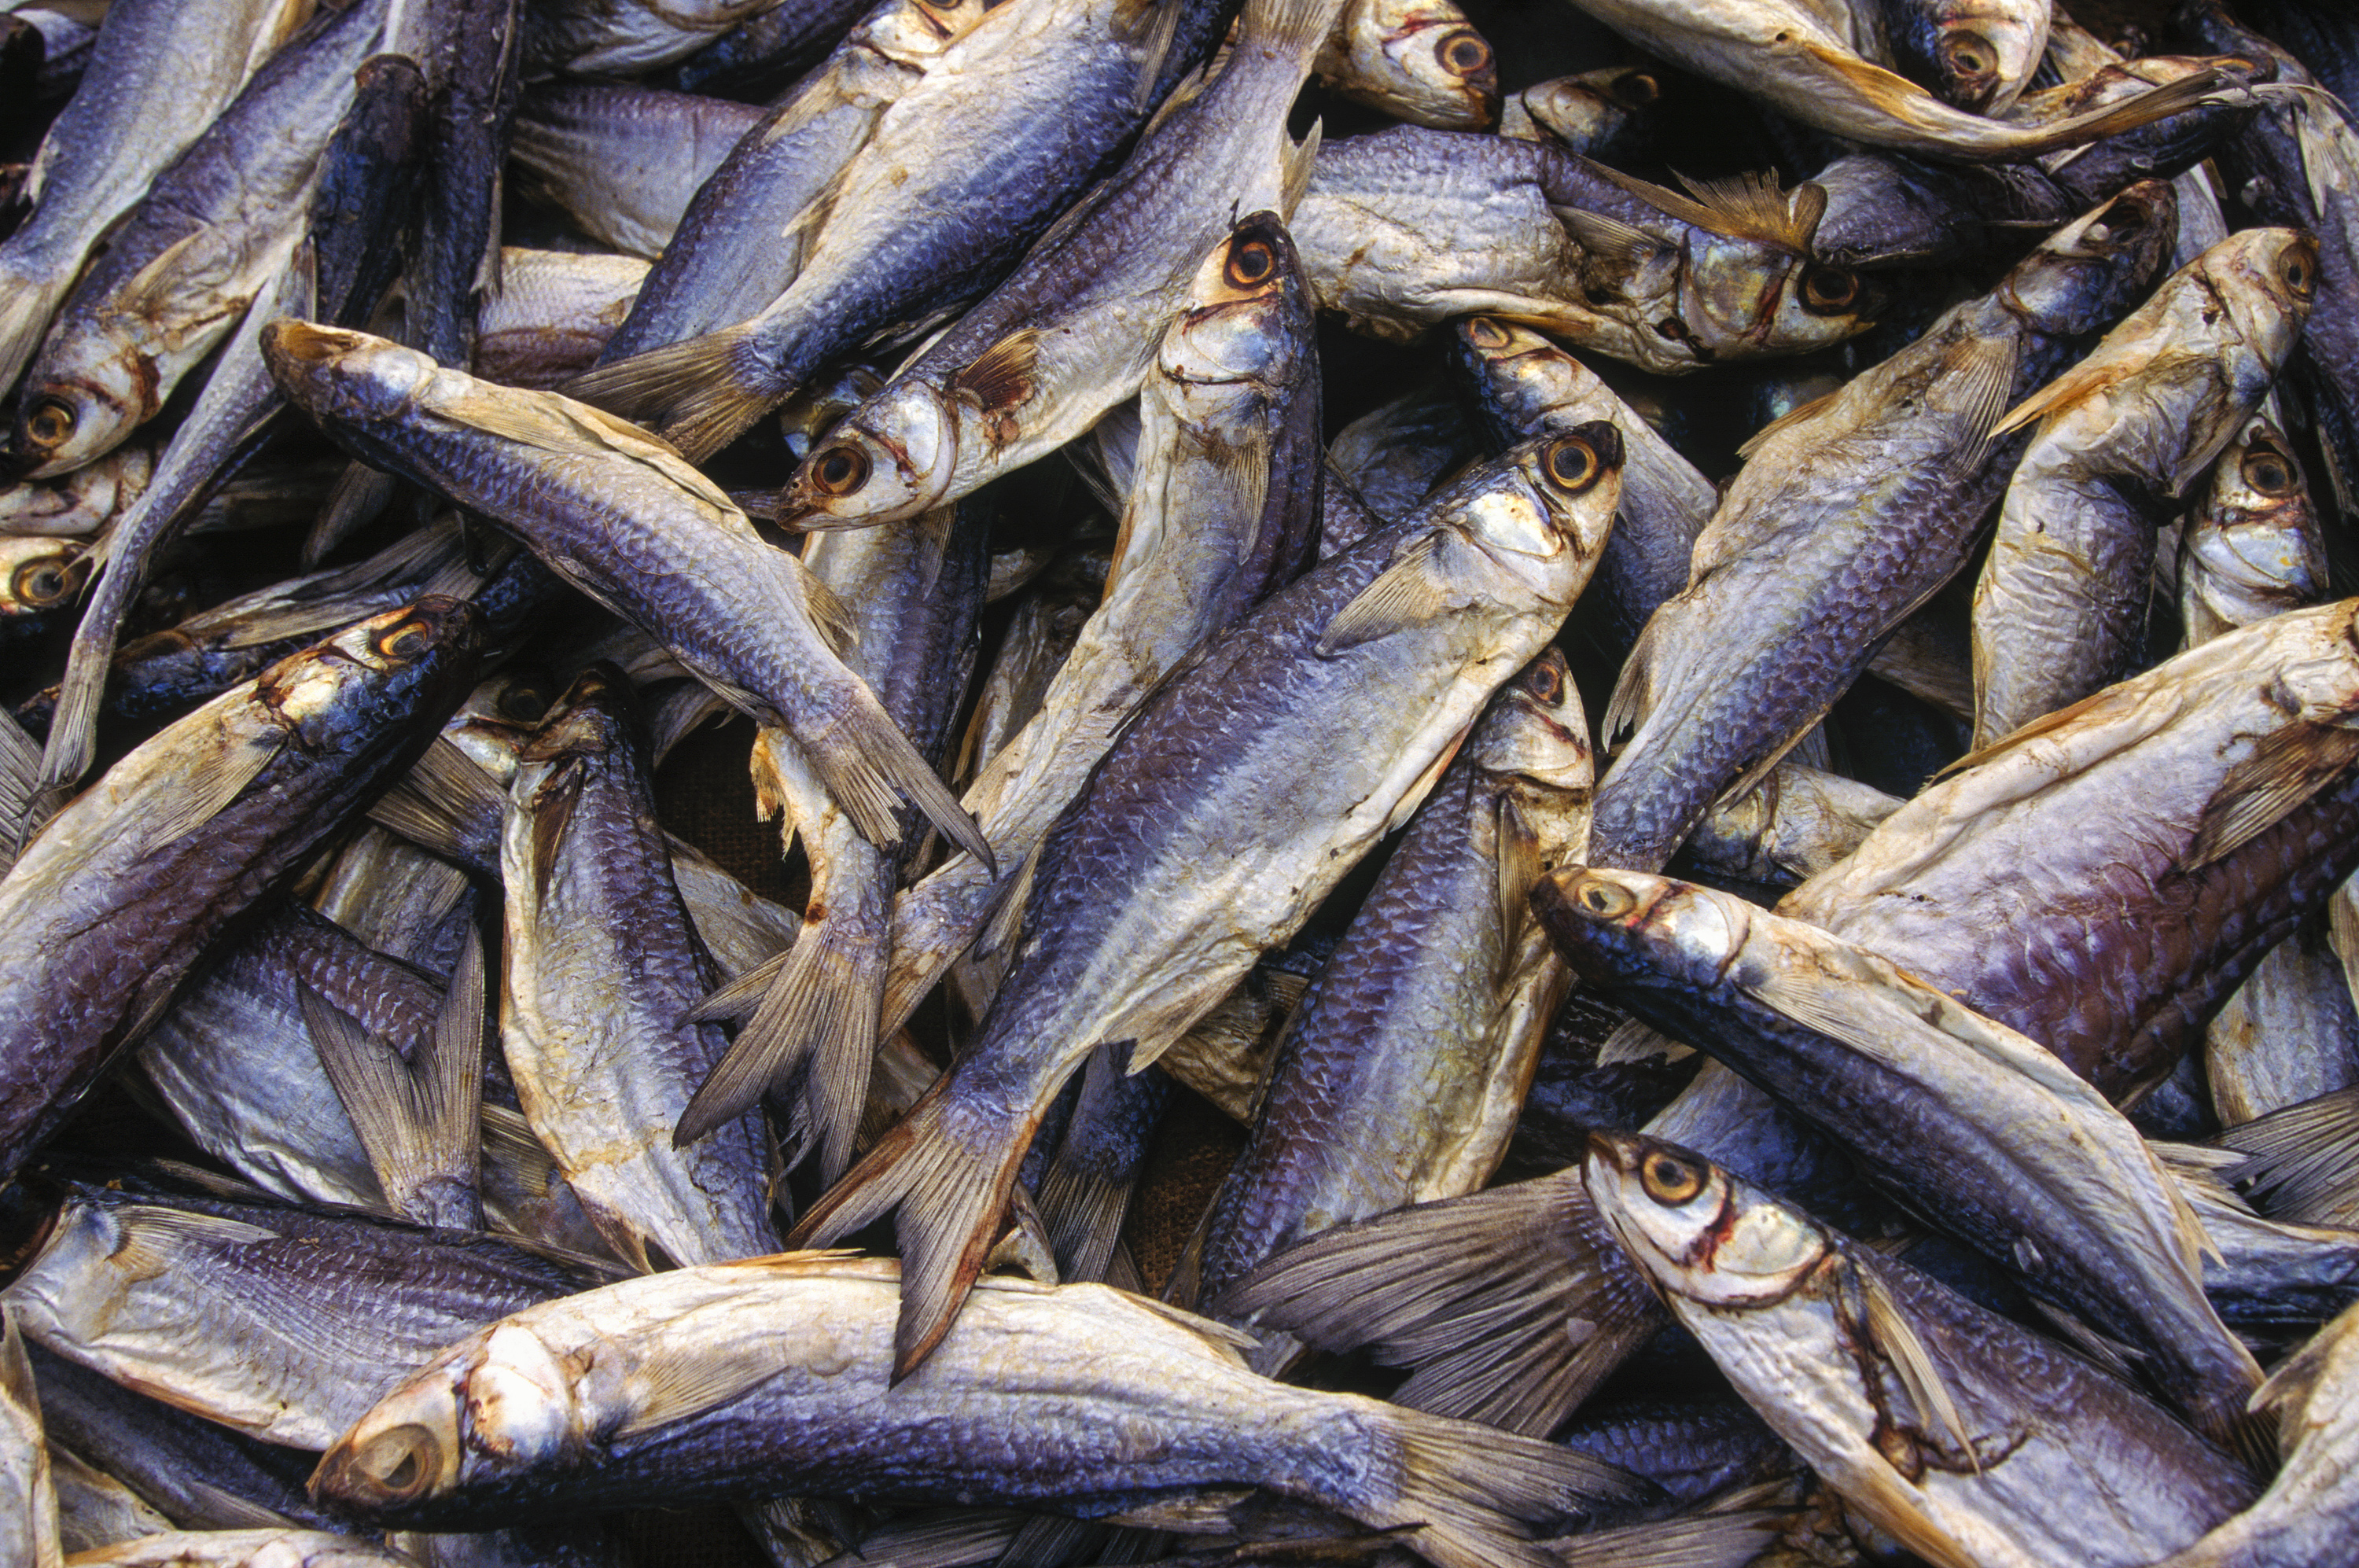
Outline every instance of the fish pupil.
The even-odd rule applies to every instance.
[[[1459,75],[1471,75],[1481,70],[1490,62],[1490,52],[1486,44],[1473,34],[1462,32],[1452,36],[1442,44],[1441,58],[1446,67]]]
[[[2286,493],[2292,488],[2292,475],[2283,460],[2272,455],[2261,455],[2250,460],[2245,466],[2245,474],[2247,483],[2263,494],[2275,495]]]
[[[1237,247],[1233,255],[1229,270],[1232,283],[1247,288],[1267,279],[1276,263],[1270,248],[1265,242],[1254,241]]]
[[[1659,95],[1659,84],[1649,75],[1640,73],[1624,79],[1615,89],[1616,94],[1625,104],[1636,107],[1652,103]]]

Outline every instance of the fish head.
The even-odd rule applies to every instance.
[[[1942,0],[1939,5],[1885,6],[1895,67],[1951,106],[1974,114],[1995,115],[2015,103],[2047,49],[2050,17],[2049,6],[2005,0]]]
[[[951,397],[923,382],[905,379],[862,404],[803,460],[781,494],[778,516],[783,527],[808,528],[898,522],[928,511],[948,493],[957,452],[957,425]]]
[[[160,405],[158,375],[152,359],[110,328],[101,326],[54,343],[37,364],[19,397],[12,441],[12,457],[26,478],[41,479],[80,469],[120,445],[141,422],[153,416]]]
[[[0,537],[0,619],[41,615],[70,604],[87,572],[87,540],[31,536]]]
[[[1487,128],[1497,117],[1500,105],[1496,64],[1492,49],[1452,0],[1366,0],[1345,8],[1338,33],[1319,63],[1321,77],[1339,78],[1347,96],[1411,122],[1437,128],[1474,131]]]
[[[1262,211],[1244,218],[1207,256],[1190,284],[1187,303],[1165,333],[1157,365],[1161,376],[1184,385],[1231,385],[1252,383],[1274,392],[1288,384],[1302,356],[1310,352],[1313,327],[1310,301],[1297,254],[1283,223],[1274,212]]]
[[[2321,255],[2317,239],[2306,231],[2275,227],[2243,230],[2207,248],[2192,266],[2201,268],[2211,289],[2234,319],[2245,341],[2273,376],[2286,364],[2307,320],[2317,291]]]
[[[2266,415],[2256,415],[2217,463],[2203,516],[2216,527],[2233,527],[2267,518],[2279,518],[2297,509],[2306,520],[2310,514],[2309,494],[2301,467],[2282,433]]]
[[[1742,953],[1750,930],[1750,907],[1740,899],[1673,878],[1616,868],[1571,866],[1536,888],[1533,901],[1560,953],[1582,975],[1604,983],[1645,989],[1716,987]]]
[[[1462,319],[1454,330],[1453,365],[1463,385],[1473,387],[1477,401],[1497,428],[1529,429],[1551,411],[1593,397],[1603,384],[1573,356],[1532,328],[1487,315]]]
[[[391,738],[405,728],[398,721],[425,708],[449,712],[473,681],[483,638],[481,614],[470,601],[429,593],[407,606],[359,622],[326,640],[281,659],[256,678],[256,698],[283,722],[299,743],[316,751],[354,745],[378,732]]]
[[[372,334],[288,318],[266,325],[261,335],[262,354],[275,382],[295,405],[317,420],[367,427],[397,419],[426,388],[439,367],[431,357]]]
[[[2008,309],[2052,336],[2093,332],[2111,323],[2133,297],[2151,280],[2172,253],[2177,233],[2177,201],[2168,181],[2147,180],[2136,183],[2052,235],[2007,275],[1997,294]]]
[[[1582,706],[1561,650],[1550,646],[1500,689],[1469,742],[1466,753],[1474,767],[1492,776],[1527,780],[1547,789],[1586,791],[1593,784],[1594,768]]]
[[[1643,67],[1612,67],[1555,79],[1527,87],[1515,96],[1531,127],[1576,153],[1597,157],[1657,103],[1662,93],[1658,75]]]
[[[397,1523],[414,1519],[429,1519],[459,1492],[494,1488],[509,1475],[563,1463],[585,1447],[584,1421],[568,1367],[528,1327],[511,1321],[498,1323],[453,1346],[378,1401],[325,1453],[308,1483],[313,1499],[365,1519]]]
[[[1854,269],[1821,264],[1771,241],[1697,229],[1688,244],[1681,313],[1691,342],[1708,357],[1721,360],[1799,354],[1837,343],[1871,327],[1875,289]]]
[[[1461,524],[1484,552],[1520,575],[1553,571],[1570,561],[1592,565],[1603,549],[1618,502],[1625,447],[1618,430],[1609,421],[1593,419],[1562,433],[1539,437],[1510,449],[1496,466],[1478,469],[1460,495]]]
[[[1734,1310],[1771,1305],[1794,1294],[1834,1251],[1832,1238],[1821,1226],[1690,1151],[1644,1135],[1592,1132],[1583,1166],[1583,1185],[1602,1218],[1667,1301]]]
[[[524,745],[519,760],[525,763],[541,762],[572,755],[645,754],[642,714],[629,679],[615,666],[602,660],[585,668],[547,713]]]

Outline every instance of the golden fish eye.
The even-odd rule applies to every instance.
[[[1525,689],[1537,702],[1552,705],[1561,699],[1563,689],[1563,676],[1560,667],[1552,660],[1535,664],[1527,673],[1524,683]]]
[[[1225,280],[1233,287],[1245,289],[1256,287],[1268,279],[1276,270],[1277,259],[1275,250],[1268,242],[1257,238],[1246,240],[1233,246],[1224,269]]]
[[[2242,467],[2242,477],[2248,486],[2265,495],[2280,496],[2291,494],[2298,488],[2298,479],[2289,462],[2282,453],[2261,449],[2247,455]]]
[[[440,1471],[438,1444],[432,1432],[423,1426],[412,1422],[390,1430],[372,1439],[352,1456],[352,1468],[387,1501],[407,1501],[423,1493],[433,1482]]]
[[[1857,275],[1846,269],[1811,266],[1805,270],[1802,280],[1802,303],[1814,313],[1830,314],[1848,310],[1858,299],[1860,284]]]
[[[71,437],[76,428],[77,417],[71,405],[59,398],[43,398],[35,405],[26,421],[26,433],[31,442],[44,448],[51,448],[60,444]]]
[[[870,474],[871,465],[866,456],[856,446],[840,445],[829,449],[816,460],[811,469],[814,485],[824,495],[840,497],[854,493],[864,485]]]
[[[1636,108],[1653,103],[1660,95],[1659,82],[1646,72],[1635,72],[1620,79],[1611,89],[1613,95],[1626,106]]]
[[[35,607],[45,607],[61,601],[67,594],[68,580],[64,568],[55,561],[28,562],[17,571],[12,584],[13,595],[22,604]]]
[[[1627,887],[1607,881],[1591,878],[1584,881],[1575,897],[1580,907],[1588,913],[1602,919],[1615,919],[1629,912],[1636,905],[1636,898]]]
[[[424,656],[431,643],[426,626],[415,620],[406,620],[376,635],[372,640],[372,648],[382,658],[394,663],[408,663]]]
[[[1488,317],[1475,317],[1468,321],[1465,329],[1468,341],[1472,345],[1480,349],[1494,350],[1505,348],[1512,342],[1512,335],[1505,325]]]
[[[1702,1189],[1705,1180],[1704,1171],[1696,1165],[1667,1153],[1658,1151],[1647,1155],[1641,1164],[1640,1174],[1643,1188],[1651,1199],[1663,1204],[1682,1204],[1693,1199]]]
[[[1446,71],[1461,77],[1470,77],[1492,65],[1493,56],[1489,46],[1479,35],[1470,30],[1462,29],[1445,36],[1437,46],[1437,56]]]
[[[1545,466],[1549,480],[1570,493],[1578,494],[1591,486],[1602,472],[1603,466],[1593,445],[1583,437],[1567,437],[1552,444],[1547,454]]]
[[[2297,299],[2307,300],[2312,297],[2315,280],[2314,257],[2310,246],[2306,244],[2290,247],[2280,260],[2278,270],[2280,278]]]
[[[1990,74],[1995,70],[1995,52],[1985,39],[1975,34],[1966,33],[1954,36],[1943,45],[1944,60],[1950,69],[1962,77],[1979,77]]]

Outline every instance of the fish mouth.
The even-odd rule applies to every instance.
[[[262,331],[261,344],[266,356],[273,361],[309,367],[324,365],[361,342],[360,334],[289,316],[269,323]]]

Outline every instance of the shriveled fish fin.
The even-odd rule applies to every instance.
[[[1134,108],[1144,112],[1152,106],[1154,90],[1168,59],[1184,7],[1180,0],[1118,0],[1114,19],[1116,29],[1141,39],[1140,61],[1133,96]]]
[[[952,841],[996,874],[996,861],[980,828],[872,696],[849,709],[832,727],[825,745],[814,746],[798,736],[799,743],[832,798],[842,808],[863,837],[882,849],[897,846],[901,836],[895,812],[904,798]]]
[[[1020,930],[1047,839],[1045,834],[1031,847],[1018,869],[994,896],[988,919],[976,946],[986,952],[1005,951]]]
[[[2335,1091],[2278,1110],[2222,1134],[2219,1142],[2245,1158],[2227,1174],[2271,1218],[2288,1223],[2359,1226],[2359,1087]]]
[[[123,286],[122,308],[134,317],[157,318],[168,311],[177,314],[185,312],[175,308],[186,306],[189,280],[186,274],[188,259],[206,246],[216,243],[215,231],[208,225],[197,228],[159,253]],[[242,310],[245,302],[239,300],[231,308]]]
[[[1663,246],[1664,242],[1645,231],[1609,216],[1578,207],[1554,206],[1550,209],[1580,248],[1593,257],[1623,265],[1635,264]]]
[[[1314,172],[1317,154],[1323,139],[1323,119],[1315,120],[1303,137],[1286,153],[1281,175],[1279,215],[1289,222],[1298,209]]]
[[[1036,1514],[1027,1519],[997,1556],[984,1559],[992,1568],[1069,1568],[1072,1565],[1103,1562],[1115,1528],[1101,1521]]]
[[[427,1103],[428,1125],[443,1153],[447,1167],[470,1192],[477,1186],[481,1158],[482,1079],[485,1052],[485,963],[480,932],[471,924],[463,929],[429,1041],[432,1055],[419,1074]]]
[[[1764,445],[1781,433],[1815,419],[1831,407],[1843,396],[1843,389],[1839,388],[1797,407],[1761,428],[1737,448],[1736,454],[1740,460],[1750,460]]]
[[[1555,1559],[1529,1539],[1531,1528],[1594,1516],[1610,1505],[1658,1498],[1661,1494],[1651,1483],[1608,1463],[1542,1441],[1416,1410],[1394,1412],[1398,1431],[1397,1497],[1377,1502],[1363,1519],[1383,1526],[1419,1523],[1425,1527],[1409,1538],[1417,1553],[1443,1568],[1543,1568]]]
[[[367,809],[370,819],[424,848],[486,874],[496,875],[500,828],[506,793],[470,756],[445,737],[437,736],[410,771]]]
[[[2328,906],[2328,936],[2330,945],[2343,967],[2347,985],[2353,991],[2355,1001],[2359,1001],[2359,877],[2344,883],[2330,898]]]
[[[2023,400],[1992,428],[1991,436],[1995,439],[2045,419],[2121,380],[2124,371],[2120,364],[2093,355],[2070,368]]]
[[[34,804],[39,787],[41,748],[9,714],[0,711],[0,875],[4,875],[39,824],[34,819]]]
[[[739,1019],[749,1015],[758,1007],[790,955],[790,947],[712,992],[682,1017],[683,1023]]]
[[[962,1568],[992,1562],[1017,1535],[1029,1516],[1010,1511],[962,1508],[908,1513],[884,1523],[860,1539],[856,1556],[847,1553],[846,1562],[861,1568]]]
[[[1658,1058],[1676,1062],[1694,1054],[1692,1048],[1673,1040],[1634,1017],[1622,1022],[1599,1046],[1597,1062],[1600,1066],[1647,1062]]]
[[[224,1250],[279,1240],[278,1233],[249,1223],[186,1211],[144,1205],[119,1210],[117,1215],[122,1239],[110,1258],[111,1267],[136,1280],[155,1278],[168,1270],[190,1266],[191,1249]]]
[[[209,1530],[223,1530],[303,1529],[298,1520],[199,1478],[185,1475],[179,1480],[192,1501],[197,1504]]]
[[[1837,1483],[1846,1488],[1846,1502],[1855,1492],[1861,1513],[1879,1529],[1890,1534],[1907,1549],[1936,1568],[1984,1568],[1982,1562],[1930,1513],[1922,1493],[1902,1477],[1881,1454],[1870,1453],[1845,1467]]]
[[[774,388],[761,372],[750,326],[741,323],[594,369],[560,388],[566,397],[606,410],[662,436],[691,463],[703,461],[753,424],[792,388]]]
[[[2279,1443],[2289,1453],[2300,1433],[2302,1413],[2339,1342],[2352,1331],[2349,1323],[2339,1318],[2323,1328],[2277,1367],[2251,1398],[2249,1408],[2255,1413],[2276,1411],[2279,1421]]]
[[[1327,39],[1343,7],[1343,0],[1247,0],[1236,32],[1240,47],[1256,45],[1277,53],[1314,50]]]
[[[442,406],[451,417],[488,434],[560,454],[577,452],[583,447],[606,450],[649,466],[709,505],[731,513],[738,510],[727,495],[689,463],[675,447],[639,426],[591,403],[570,397],[553,399],[496,388],[467,391],[447,397]]]
[[[1516,936],[1530,921],[1529,893],[1544,871],[1538,835],[1511,794],[1502,792],[1495,807],[1497,911],[1503,936],[1501,964],[1510,971],[1515,964]]]
[[[630,1412],[613,1435],[618,1440],[653,1432],[729,1404],[789,1369],[784,1362],[757,1356],[715,1356],[660,1341],[625,1377],[629,1397],[623,1401]]]
[[[1939,1368],[1882,1280],[1868,1266],[1860,1268],[1859,1278],[1869,1331],[1908,1395],[1921,1420],[1938,1420],[1972,1462],[1978,1475],[1983,1469],[1979,1452]]]
[[[1648,722],[1655,706],[1655,667],[1660,656],[1656,645],[1665,635],[1660,631],[1664,618],[1659,609],[1643,626],[1625,660],[1601,720],[1601,745],[1610,754]]]
[[[947,1073],[805,1214],[788,1242],[797,1247],[832,1243],[893,1213],[903,1266],[893,1381],[908,1377],[933,1353],[981,1272],[1015,1186],[1022,1158],[1038,1127],[1037,1115],[1025,1112],[1000,1118],[973,1102],[962,1103],[956,1127],[945,1111],[957,1077]]]
[[[2256,91],[2244,82],[2240,73],[2212,63],[2179,81],[2158,86],[2109,106],[2025,132],[2021,138],[2008,137],[2012,155],[2035,154],[2094,141],[2145,126],[2206,103],[2257,103]],[[2270,93],[2275,84],[2258,91]]]
[[[2070,726],[2086,713],[2113,699],[2113,690],[2109,688],[2027,723],[1968,753],[1934,773],[1929,785],[1984,765],[2010,751]]]
[[[563,760],[547,773],[523,805],[529,817],[529,833],[534,877],[533,897],[537,904],[545,904],[560,848],[579,800],[585,779],[584,765],[579,757]],[[520,891],[512,887],[506,891],[512,898]]]
[[[1291,1334],[1316,1348],[1337,1352],[1369,1345],[1382,1363],[1418,1368],[1394,1399],[1413,1407],[1535,1435],[1550,1431],[1661,1322],[1650,1288],[1604,1229],[1574,1171],[1398,1211],[1329,1230],[1263,1264],[1214,1305],[1223,1316]]]
[[[773,550],[780,572],[791,575],[799,590],[812,623],[839,659],[849,658],[859,647],[859,623],[856,612],[832,587],[804,566],[799,558],[784,550]]]
[[[286,750],[284,736],[275,735],[239,739],[228,746],[212,747],[178,780],[170,802],[158,805],[158,819],[149,830],[149,848],[158,850],[197,833],[229,806]]]
[[[375,519],[390,506],[402,483],[394,475],[357,462],[348,465],[332,488],[302,546],[299,561],[305,571],[314,570],[343,540]]]
[[[2234,765],[2202,811],[2189,855],[2188,870],[2195,871],[2223,858],[2276,824],[2359,761],[2359,730],[2295,721],[2263,736],[2249,756]]]
[[[1998,429],[2013,390],[2019,343],[2012,334],[1976,338],[1967,345],[1953,374],[1961,388],[1963,437],[1955,451],[1959,463],[1968,468],[1980,462],[1990,443],[2001,436]]]
[[[1538,1543],[1558,1568],[1744,1568],[1762,1553],[1793,1510],[1778,1507],[1774,1488],[1751,1488],[1738,1497],[1713,1502],[1703,1510],[1663,1520],[1548,1540]]]
[[[1165,1301],[1143,1299],[1126,1304],[1147,1311],[1201,1339],[1209,1357],[1238,1366],[1262,1345],[1259,1336]]]
[[[1025,327],[997,341],[950,378],[949,390],[987,413],[1014,408],[1029,399],[1034,393],[1040,334],[1037,329]]]
[[[1326,659],[1398,630],[1427,622],[1449,608],[1458,592],[1440,572],[1435,560],[1445,543],[1445,534],[1438,529],[1420,536],[1397,551],[1382,572],[1337,612],[1320,637],[1314,651]]]

